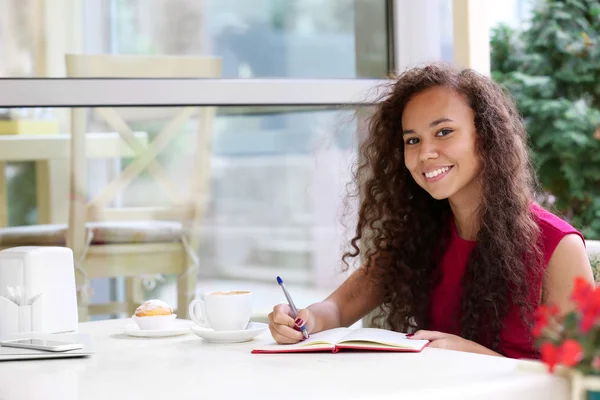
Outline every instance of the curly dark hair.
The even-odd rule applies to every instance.
[[[539,228],[530,208],[538,186],[528,152],[527,137],[522,119],[513,100],[503,88],[491,79],[470,69],[460,70],[444,63],[435,63],[427,66],[411,69],[396,77],[370,118],[368,134],[360,150],[361,158],[354,173],[362,195],[355,236],[351,241],[351,248],[342,258],[348,268],[347,258],[361,255],[363,260],[376,260],[365,267],[383,290],[383,302],[374,322],[383,320],[390,329],[407,332],[429,328],[430,296],[434,285],[440,280],[439,266],[449,241],[452,214],[448,200],[436,200],[416,183],[404,163],[404,142],[402,136],[402,114],[405,106],[413,96],[431,87],[448,87],[465,96],[475,115],[474,123],[477,133],[476,149],[481,160],[482,202],[478,210],[479,226],[476,247],[470,255],[463,283],[460,324],[461,336],[497,350],[504,317],[508,314],[511,304],[517,305],[526,323],[536,306],[529,295],[528,280],[533,271],[541,272],[542,257],[539,245]]]

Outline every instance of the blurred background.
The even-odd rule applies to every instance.
[[[513,93],[525,118],[543,191],[540,201],[568,219],[590,239],[600,239],[600,1],[585,0],[294,0],[0,0],[0,78],[50,78],[59,83],[84,78],[185,77],[216,84],[202,96],[220,98],[219,103],[197,106],[183,117],[180,105],[157,106],[161,99],[152,98],[153,106],[87,107],[84,98],[88,86],[81,86],[78,118],[72,119],[74,109],[38,103],[36,108],[7,107],[0,110],[0,165],[3,169],[0,221],[3,246],[65,241],[76,223],[88,228],[93,216],[108,225],[96,229],[90,246],[73,245],[83,268],[100,272],[79,273],[80,290],[90,278],[91,319],[127,315],[132,305],[111,308],[93,305],[134,302],[158,297],[174,305],[208,290],[249,289],[258,293],[256,317],[262,319],[275,303],[284,302],[274,277],[283,276],[301,307],[322,299],[343,279],[341,257],[352,234],[356,199],[347,197],[358,145],[373,103],[344,97],[362,82],[380,82],[399,71],[424,62],[440,60],[474,68],[493,77]],[[152,211],[163,206],[184,207],[175,193],[190,193],[190,213],[169,225],[136,224],[100,213],[68,219],[77,200],[97,206],[143,209],[147,221],[159,220]],[[240,104],[235,100],[263,90],[245,83],[268,81],[264,90],[284,93],[285,100],[256,105]],[[295,103],[287,88],[310,79],[334,91],[303,93],[314,101]],[[72,163],[71,133],[78,132],[85,138],[84,163]],[[85,188],[72,189],[73,165],[84,166]],[[104,89],[116,100],[127,94],[113,79]],[[164,142],[151,161],[141,162],[154,141]],[[320,97],[339,91],[340,104],[321,104]],[[45,90],[48,81],[42,81],[30,91],[33,97]],[[126,182],[109,196],[106,191],[115,181]],[[139,172],[123,180],[124,170]],[[77,55],[70,65],[65,56]]]

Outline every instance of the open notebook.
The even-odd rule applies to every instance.
[[[296,344],[289,345],[271,344],[254,348],[251,352],[255,354],[270,353],[284,353],[330,351],[334,353],[344,349],[379,351],[412,352],[419,352],[430,343],[428,340],[415,340],[406,338],[405,334],[382,329],[370,328],[361,328],[357,329],[347,328],[337,328],[313,334],[311,334],[309,338]]]

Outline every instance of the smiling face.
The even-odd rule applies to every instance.
[[[476,144],[477,134],[474,123],[474,112],[468,104],[465,97],[452,89],[444,87],[433,87],[417,94],[406,104],[402,114],[402,131],[404,142],[404,150],[405,164],[415,181],[435,199],[463,200],[478,198],[480,186],[478,177],[481,169],[481,162],[476,152]]]

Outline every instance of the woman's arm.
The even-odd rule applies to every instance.
[[[594,277],[587,253],[581,237],[575,234],[569,234],[561,239],[549,261],[544,284],[545,290],[541,301],[545,304],[555,304],[559,306],[562,315],[574,309],[574,304],[571,302],[570,297],[572,291],[575,278],[579,276],[587,280],[590,284],[594,285]]]
[[[467,352],[504,357],[501,354],[473,341],[465,339],[459,336],[436,331],[420,330],[412,334],[406,336],[410,338],[418,340],[428,340],[432,343],[428,347]]]
[[[379,284],[372,279],[373,267],[368,269],[363,266],[353,273],[328,297],[324,301],[310,305],[305,309],[301,309],[296,316],[288,304],[277,304],[269,315],[269,327],[274,339],[279,343],[296,343],[304,339],[300,329],[304,325],[310,334],[343,326],[349,326],[381,304],[383,297]]]
[[[323,301],[309,306],[307,309],[311,312],[312,319],[307,320],[309,332],[313,333],[334,328],[350,326],[382,303],[383,296],[379,285],[374,282],[371,276],[372,269],[368,270],[363,266],[350,275],[332,294]]]

